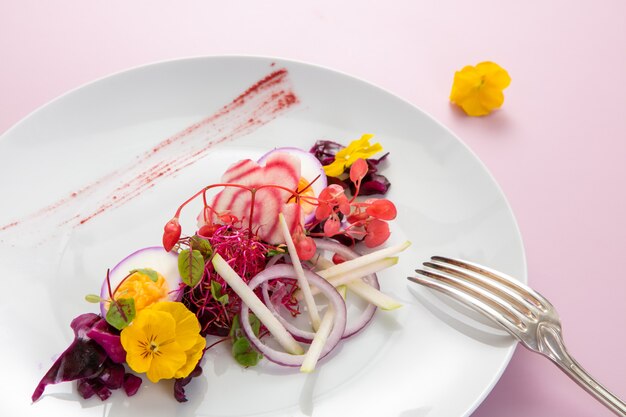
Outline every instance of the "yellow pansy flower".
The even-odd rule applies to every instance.
[[[201,357],[206,341],[200,334],[200,325],[196,316],[185,307],[183,303],[166,301],[153,304],[139,311],[132,323],[121,331],[121,343],[126,352],[126,361],[132,370],[139,373],[146,373],[149,380],[155,383],[162,379],[181,378],[188,376],[194,369]]]
[[[375,135],[369,134],[364,134],[361,138],[353,141],[346,147],[338,151],[333,162],[329,165],[323,167],[327,176],[338,177],[359,158],[366,159],[383,150],[382,146],[378,143],[370,145],[369,140]]]
[[[475,66],[466,66],[462,70],[455,73],[454,80],[450,96],[450,100],[461,107],[468,116],[483,116],[488,114],[493,110],[499,108],[503,104],[504,100],[503,90],[510,84],[511,79],[507,71],[498,65],[492,62],[482,62]]]

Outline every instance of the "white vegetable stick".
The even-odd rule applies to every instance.
[[[385,294],[359,279],[351,281],[347,285],[348,289],[360,297],[384,310],[392,310],[403,306],[402,304],[386,294]]]
[[[288,353],[300,355],[304,353],[304,350],[264,304],[248,286],[245,282],[220,255],[216,253],[212,259],[212,263],[216,271],[251,310]]]
[[[318,330],[320,323],[320,316],[308,282],[304,275],[303,269],[290,233],[289,228],[282,213],[279,213],[279,222],[292,262],[297,278],[299,287],[304,299],[312,325],[313,329]]]
[[[301,366],[300,371],[305,373],[309,373],[313,371],[319,359],[321,353],[326,343],[334,322],[335,314],[333,308],[330,306],[322,319],[319,327],[313,339],[307,352],[306,352],[304,360]]]
[[[320,271],[315,272],[323,278],[336,287],[341,285],[345,285],[354,280],[362,278],[370,274],[378,272],[394,265],[398,262],[398,257],[387,257],[389,258],[380,259],[374,262],[349,270],[341,275],[330,275],[326,272],[333,267]],[[318,289],[314,287],[311,291],[313,295],[319,293]],[[302,296],[301,293],[299,291],[296,295],[299,300]]]
[[[345,301],[347,294],[347,286],[345,285],[341,285],[337,287],[336,288],[336,289],[340,294]]]
[[[327,269],[335,265],[332,261],[325,258],[318,254],[318,255],[309,261],[310,262],[318,269],[321,270]]]
[[[357,267],[372,263],[396,254],[403,251],[411,245],[410,241],[405,241],[404,243],[384,248],[379,250],[335,265],[320,272],[324,272],[325,276],[327,279],[333,276],[344,274]]]

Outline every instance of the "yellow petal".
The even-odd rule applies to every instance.
[[[476,69],[479,74],[484,77],[484,83],[489,85],[495,88],[502,90],[509,86],[511,79],[507,71],[503,68],[496,64],[492,62],[482,62],[477,65]]]
[[[461,71],[456,71],[450,96],[450,100],[454,103],[458,104],[476,92],[477,88],[481,86],[481,75],[472,67],[466,67]]]
[[[177,370],[174,376],[176,378],[183,378],[188,376],[195,368],[202,356],[204,347],[206,346],[206,341],[204,337],[198,336],[194,345],[190,349],[185,352],[186,356],[186,362],[181,368]]]
[[[334,162],[329,165],[327,165],[323,167],[326,175],[329,176],[333,177],[337,177],[341,175],[344,171],[345,169],[345,163],[341,161],[335,160]]]
[[[462,102],[457,104],[459,104],[468,116],[483,116],[489,114],[490,110],[484,107],[481,102],[477,94],[470,96]]]
[[[480,90],[478,96],[480,102],[483,107],[490,110],[500,108],[504,101],[504,96],[501,90],[495,88],[491,88],[484,86]]]
[[[131,324],[121,331],[121,341],[123,348],[127,351],[126,360],[130,368],[134,371],[140,373],[147,372],[152,368],[155,355],[151,349],[152,344],[156,345],[159,352],[163,346],[169,344],[175,341],[176,333],[176,323],[170,314],[163,312],[153,311],[149,309],[144,309],[139,312]]]
[[[168,313],[175,320],[175,340],[180,345],[183,350],[189,349],[195,344],[201,328],[197,318],[194,314],[189,311],[185,305],[179,302],[158,302],[149,307],[150,310]]]
[[[359,158],[366,159],[370,157],[383,150],[381,143],[374,143],[376,144],[361,149],[354,152],[351,158],[350,166]]]
[[[149,380],[155,383],[162,379],[168,379],[173,378],[177,370],[179,369],[185,364],[187,357],[184,351],[177,342],[171,342],[171,343],[160,345],[158,349],[158,353],[153,356],[150,367],[146,374]]]

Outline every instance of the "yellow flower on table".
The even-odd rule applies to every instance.
[[[503,104],[504,100],[503,90],[510,84],[511,79],[507,71],[498,65],[492,62],[482,62],[475,66],[466,66],[462,70],[455,73],[454,80],[450,96],[450,100],[461,107],[468,116],[483,116],[488,114],[493,110],[499,108]]]
[[[335,156],[335,160],[329,165],[323,167],[327,176],[337,177],[339,176],[358,159],[366,159],[383,150],[382,146],[378,143],[370,145],[369,141],[374,136],[371,134],[364,134],[361,138],[353,141],[346,147],[338,151]]]
[[[186,308],[183,303],[166,301],[153,304],[139,311],[132,323],[121,331],[121,343],[127,354],[126,361],[132,370],[139,373],[146,373],[149,380],[155,383],[162,379],[181,378],[188,376],[194,369],[201,357],[206,343],[205,338],[200,335],[200,325],[195,315]]]

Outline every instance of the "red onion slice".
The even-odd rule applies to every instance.
[[[356,320],[351,320],[347,325],[344,333],[343,338],[349,337],[355,334],[364,328],[372,319],[377,308],[374,304],[368,304],[367,306]],[[355,251],[338,242],[326,239],[314,239],[318,250],[326,250],[337,254],[349,260],[362,256]],[[371,274],[363,277],[363,281],[367,283],[379,291],[380,287],[376,274]],[[287,331],[291,331],[288,327]]]
[[[333,286],[324,279],[313,272],[304,269],[305,277],[311,284],[319,289],[333,307],[335,312],[335,322],[320,356],[320,359],[327,355],[341,340],[345,330],[347,313],[345,301]],[[254,333],[249,322],[249,307],[244,303],[242,303],[240,314],[240,320],[243,330],[247,337],[255,348],[271,361],[286,366],[298,367],[302,365],[305,355],[295,355],[284,352],[278,351],[264,344]],[[263,283],[275,278],[295,278],[295,271],[292,265],[285,264],[275,265],[262,271],[251,280],[248,285],[253,290]]]
[[[265,303],[268,308],[285,328],[297,341],[302,342],[309,344],[311,343],[314,337],[315,333],[301,329],[294,325],[283,317],[278,311],[274,305],[269,294],[269,290],[267,280],[261,284],[263,298]]]

